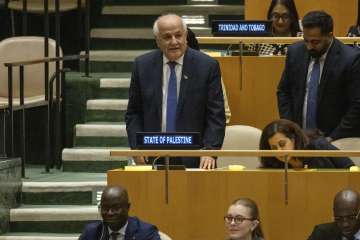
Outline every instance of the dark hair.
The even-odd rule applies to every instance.
[[[324,11],[309,11],[304,17],[302,21],[303,28],[320,28],[321,32],[324,35],[333,32],[333,18],[328,14]]]
[[[195,50],[200,50],[200,48],[194,32],[188,27],[187,30],[187,45],[191,48]]]
[[[281,133],[290,139],[294,140],[294,150],[304,150],[309,142],[308,138],[301,128],[295,123],[289,120],[284,119],[280,119],[274,121],[269,124],[263,129],[262,134],[260,139],[259,148],[261,150],[270,150],[269,139],[277,133]],[[280,161],[274,157],[260,157],[261,167],[268,168],[284,168],[284,163]]]
[[[297,10],[295,5],[294,0],[272,0],[268,10],[267,17],[268,20],[271,20],[272,16],[271,17],[273,9],[277,4],[280,4],[284,6],[288,9],[290,16],[291,23],[290,27],[290,31],[292,36],[297,36],[297,33],[301,31],[300,28],[299,23],[299,19]]]
[[[252,232],[252,237],[255,237],[264,238],[264,235],[261,226],[260,216],[258,207],[256,203],[256,202],[249,198],[240,198],[233,201],[230,206],[235,205],[241,205],[246,207],[250,209],[251,218],[255,219],[253,220],[258,220],[259,222],[257,226]]]

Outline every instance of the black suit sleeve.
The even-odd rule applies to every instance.
[[[280,118],[289,119],[289,120],[293,120],[294,116],[293,115],[293,108],[292,110],[293,102],[293,98],[291,88],[291,77],[289,71],[290,73],[290,65],[291,67],[290,60],[291,59],[290,52],[290,47],[286,58],[286,60],[285,67],[278,85],[277,92],[278,107]]]
[[[308,239],[309,240],[338,240],[342,239],[342,235],[340,231],[337,227],[335,223],[327,223],[323,224],[320,224],[315,226],[311,234]]]
[[[126,115],[125,117],[127,134],[130,147],[132,149],[136,147],[136,132],[140,132],[143,131],[143,106],[140,87],[139,85],[138,72],[138,63],[135,59],[129,91],[129,98]]]
[[[348,102],[349,106],[345,114],[342,118],[338,126],[331,132],[329,136],[333,139],[337,139],[346,137],[350,135],[351,136],[352,131],[360,128],[360,54],[357,54],[353,61],[350,64],[349,69],[350,69],[346,76],[344,77],[347,82],[346,94],[345,98],[348,98]]]
[[[203,144],[206,149],[220,149],[222,145],[224,137],[226,121],[225,118],[224,101],[221,83],[221,77],[220,68],[217,60],[210,71],[209,75],[208,84],[207,83],[208,89],[207,104],[205,124],[203,139]]]
[[[321,159],[323,163],[329,162],[329,164],[331,164],[336,168],[349,168],[354,165],[353,161],[350,158],[346,157],[323,157],[319,158]],[[337,148],[325,139],[326,138],[321,137],[313,141],[309,144],[314,146],[309,148],[311,149],[314,150],[340,150]]]
[[[143,238],[142,236],[141,239],[148,240],[161,240],[160,237],[158,230],[156,227],[151,227],[147,232],[143,234]]]
[[[309,240],[324,240],[325,238],[324,239],[324,234],[322,230],[317,226],[315,226],[311,234],[308,239]]]

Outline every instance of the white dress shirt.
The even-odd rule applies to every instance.
[[[354,236],[355,240],[360,240],[360,228],[359,230]]]

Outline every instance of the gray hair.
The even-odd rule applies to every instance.
[[[187,32],[187,25],[184,20],[183,18],[176,14],[170,13],[166,14],[164,14],[158,17],[154,23],[153,26],[153,33],[155,37],[158,36],[159,32],[158,23],[160,19],[161,21],[161,18],[168,16],[175,16],[180,18],[185,32]]]

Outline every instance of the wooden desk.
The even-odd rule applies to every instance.
[[[225,239],[223,217],[230,203],[238,197],[249,197],[255,200],[259,205],[262,224],[267,240],[302,240],[307,238],[315,224],[332,221],[332,203],[335,193],[346,187],[350,187],[360,192],[360,172],[336,171],[290,171],[289,178],[289,206],[284,204],[283,172],[279,170],[263,171],[243,171],[239,172],[221,171],[171,171],[169,178],[169,204],[165,205],[164,176],[164,171],[134,172],[127,172],[120,170],[113,170],[108,172],[108,185],[115,185],[119,184],[128,188],[131,204],[131,215],[135,215],[158,226],[160,230],[168,234],[175,240],[214,240]]]
[[[226,89],[230,108],[232,115],[230,125],[237,124],[249,125],[261,129],[267,124],[274,120],[279,118],[277,104],[276,90],[284,67],[285,57],[278,56],[252,57],[216,57],[220,64],[222,75]]]

